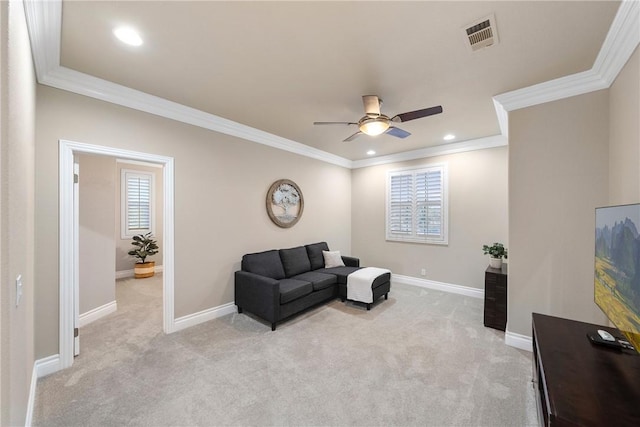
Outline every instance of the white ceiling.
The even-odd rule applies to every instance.
[[[495,95],[591,69],[620,3],[616,1],[554,1],[344,2],[181,2],[63,1],[60,65],[106,80],[189,106],[352,160],[367,158],[366,151],[372,149],[380,156],[445,144],[442,137],[449,132],[456,135],[455,143],[501,133],[492,100]],[[385,135],[377,137],[362,136],[349,143],[341,141],[356,131],[357,127],[313,126],[313,121],[357,121],[363,114],[361,95],[376,94],[384,100],[383,113],[391,115],[441,104],[445,113],[398,125],[413,134],[404,140]],[[473,53],[466,47],[462,30],[469,23],[493,13],[500,39],[499,44]],[[112,28],[125,24],[139,29],[145,43],[137,48],[125,46],[114,38]]]

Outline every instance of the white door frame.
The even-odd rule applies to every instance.
[[[74,153],[81,153],[103,155],[125,159],[155,163],[163,165],[163,308],[163,329],[165,333],[175,332],[174,311],[174,159],[169,157],[64,140],[59,140],[59,308],[59,346],[60,368],[64,369],[73,365],[74,345],[74,292],[78,284],[74,275],[75,264],[74,253],[76,243],[74,239],[74,228],[78,226],[78,218],[74,216],[73,186],[74,182]]]

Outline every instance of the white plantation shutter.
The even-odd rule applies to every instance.
[[[426,168],[395,171],[391,171],[388,176],[387,217],[386,236],[387,240],[447,244],[446,217],[446,165],[435,165]]]
[[[122,169],[122,217],[123,237],[127,237],[152,231],[153,220],[152,213],[153,175],[148,173],[126,170]]]

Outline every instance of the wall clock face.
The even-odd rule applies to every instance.
[[[266,199],[266,207],[268,215],[273,222],[280,227],[285,228],[289,228],[296,224],[302,215],[304,206],[304,201],[302,193],[299,187],[293,181],[286,179],[282,179],[273,183],[269,189]]]

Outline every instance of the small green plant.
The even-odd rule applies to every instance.
[[[129,251],[127,255],[133,256],[139,260],[135,263],[145,263],[146,258],[153,255],[157,254],[159,248],[156,240],[154,240],[151,231],[145,234],[141,234],[133,236],[132,244],[136,248]]]
[[[493,258],[502,259],[503,257],[506,259],[508,258],[507,254],[507,250],[502,243],[494,243],[490,246],[486,245],[483,245],[483,250],[485,255],[488,254]]]

